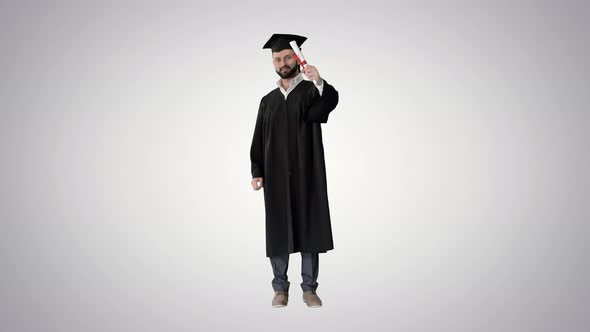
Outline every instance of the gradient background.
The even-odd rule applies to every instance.
[[[386,1],[210,2],[58,2],[2,1],[0,7],[0,156],[0,331],[360,331],[587,331],[590,324],[589,189],[590,148],[589,6],[581,2],[422,3],[411,5]],[[340,103],[323,129],[335,250],[320,255],[319,294],[325,303],[322,309],[308,309],[301,299],[300,254],[291,255],[291,299],[288,308],[272,309],[272,269],[265,254],[263,194],[251,188],[249,150],[260,98],[276,86],[270,51],[261,48],[272,33],[293,33],[308,36],[302,52],[340,93]]]

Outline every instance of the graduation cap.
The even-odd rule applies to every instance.
[[[295,40],[300,48],[301,46],[307,38],[307,37],[297,35],[289,34],[273,34],[263,47],[263,49],[270,48],[274,52],[279,52],[285,49],[293,49],[288,42]]]

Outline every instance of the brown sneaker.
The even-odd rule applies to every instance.
[[[288,301],[288,292],[286,291],[275,291],[275,293],[274,297],[272,301],[272,307],[283,307],[287,305]]]
[[[310,291],[305,291],[303,294],[303,299],[307,306],[313,308],[322,306],[322,302],[318,295],[317,295],[315,290],[308,290]]]

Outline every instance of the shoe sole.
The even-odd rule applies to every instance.
[[[318,308],[323,306],[321,305],[311,305],[307,304],[307,303],[304,299],[304,302],[308,307],[313,308]]]

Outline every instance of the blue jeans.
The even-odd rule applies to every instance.
[[[302,263],[301,270],[302,280],[301,287],[303,291],[316,290],[318,286],[317,280],[319,271],[319,253],[305,253],[301,252]],[[289,254],[284,254],[286,255],[272,256],[270,259],[273,271],[274,277],[271,284],[275,291],[288,291],[290,284],[288,280],[287,273],[289,261]]]

